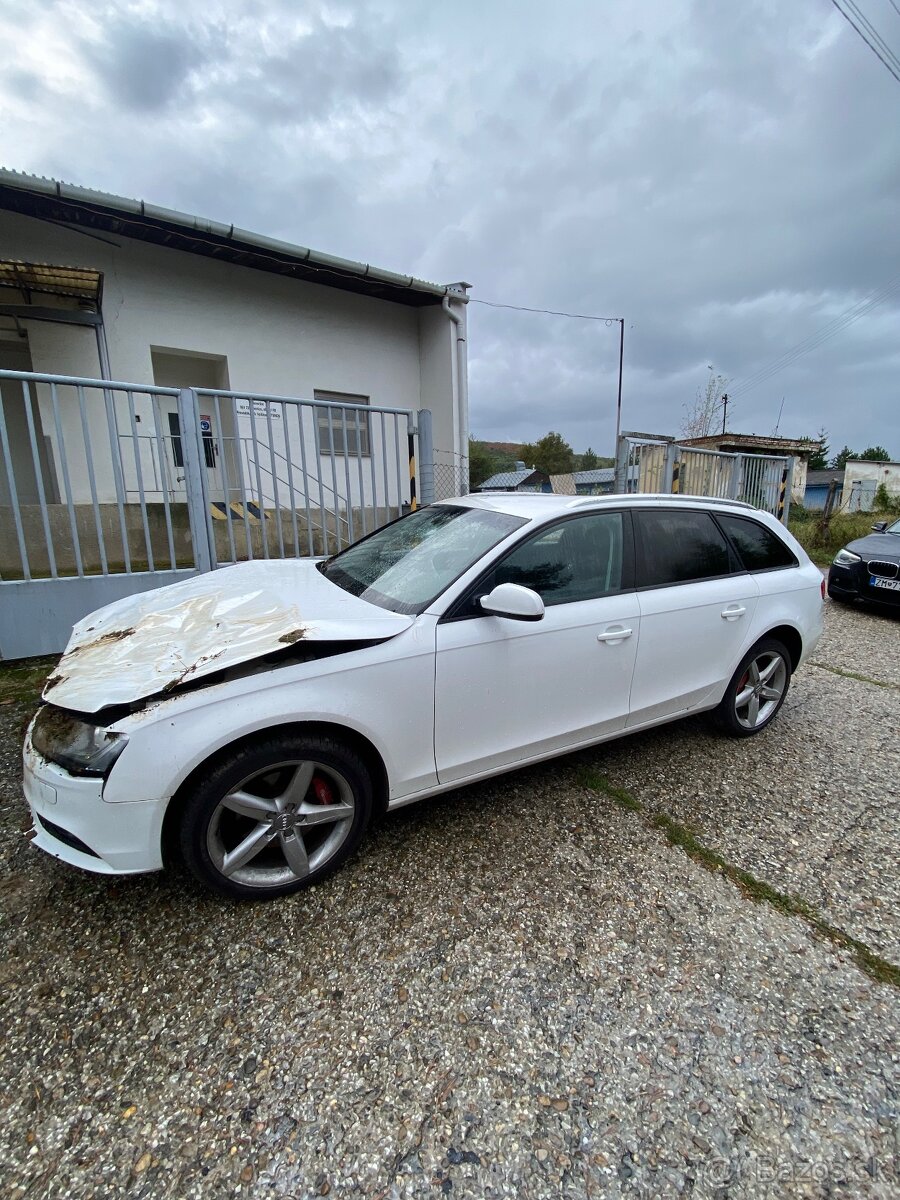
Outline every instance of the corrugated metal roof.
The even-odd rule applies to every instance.
[[[440,285],[359,262],[348,260],[197,216],[47,178],[0,168],[0,207],[68,225],[102,229],[125,236],[283,275],[290,275],[329,286],[412,305],[438,304],[445,295],[464,302],[466,284]]]
[[[480,490],[491,488],[512,488],[517,487],[536,473],[532,467],[524,470],[500,472],[491,477],[480,485]]]
[[[0,287],[12,288],[25,292],[64,296],[98,302],[102,283],[102,274],[95,269],[30,263],[14,260],[0,260]]]
[[[576,484],[589,484],[610,482],[614,480],[615,474],[615,469],[611,467],[603,467],[573,472]]]

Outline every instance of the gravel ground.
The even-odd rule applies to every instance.
[[[779,718],[763,740],[736,741],[711,737],[704,719],[686,721],[605,747],[589,756],[605,774],[647,805],[666,812],[700,832],[703,842],[782,892],[799,895],[832,922],[895,963],[900,963],[900,819],[900,620],[827,603],[826,632],[813,657],[813,663],[797,674]],[[836,674],[835,669],[862,675],[875,683]]]
[[[71,871],[27,846],[19,790],[18,746],[25,705],[0,706],[0,892],[3,939],[0,1065],[6,1119],[0,1128],[0,1196],[17,1197],[469,1197],[886,1197],[898,1194],[900,1151],[897,1117],[899,997],[803,920],[777,912],[672,846],[648,815],[585,785],[585,767],[600,772],[642,804],[693,825],[705,845],[784,892],[798,892],[836,925],[898,962],[896,800],[879,783],[896,777],[899,691],[810,667],[799,675],[780,721],[763,737],[738,746],[688,722],[449,795],[383,819],[355,860],[330,882],[286,903],[253,907],[207,900],[182,879],[153,876],[108,881]],[[829,607],[827,636],[815,660],[895,685],[900,678],[900,623]]]

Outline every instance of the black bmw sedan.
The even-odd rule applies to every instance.
[[[900,612],[900,519],[888,525],[885,521],[875,524],[871,534],[851,542],[837,553],[829,570],[828,593],[834,600],[848,602],[858,599],[891,606]]]

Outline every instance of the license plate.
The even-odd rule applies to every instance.
[[[870,576],[870,585],[873,587],[878,587],[896,591],[900,591],[900,580],[888,579],[881,578],[874,576]]]

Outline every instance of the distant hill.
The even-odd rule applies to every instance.
[[[520,459],[524,444],[508,442],[490,441],[485,441],[481,444],[491,452],[508,456],[515,460]]]

